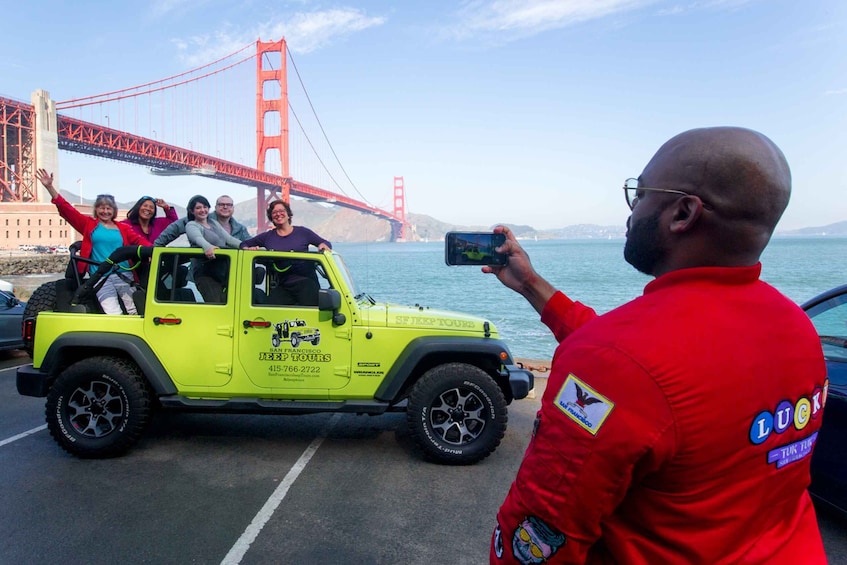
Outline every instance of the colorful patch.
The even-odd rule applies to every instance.
[[[494,554],[498,559],[502,558],[503,554],[504,548],[502,540],[502,534],[501,530],[499,522],[494,532],[493,543]]]
[[[829,380],[825,379],[823,387],[815,387],[809,394],[792,401],[782,400],[771,410],[763,410],[754,417],[749,428],[749,439],[752,444],[758,445],[763,443],[774,434],[779,435],[792,428],[797,431],[802,431],[811,421],[820,417],[826,404],[828,393]]]
[[[572,374],[569,374],[554,402],[559,409],[583,428],[595,436],[614,407],[614,403]]]
[[[528,517],[516,528],[512,541],[513,555],[518,562],[524,565],[543,563],[549,559],[566,541],[566,537],[541,520],[535,517]]]
[[[791,463],[800,460],[810,454],[817,438],[818,432],[815,432],[810,436],[801,440],[776,448],[768,452],[768,464],[775,463],[777,470]]]

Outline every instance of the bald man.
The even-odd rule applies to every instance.
[[[507,228],[498,227],[508,238],[501,250],[509,255],[508,266],[482,268],[522,295],[535,307],[559,341],[531,441],[514,482],[498,514],[490,552],[490,563],[805,563],[826,563],[814,510],[808,492],[810,459],[826,398],[826,372],[818,336],[800,307],[760,280],[760,257],[789,201],[791,181],[787,160],[774,143],[760,133],[742,128],[723,127],[691,130],[673,137],[660,148],[638,177],[624,186],[631,211],[623,257],[635,268],[654,277],[640,297],[602,316],[558,291],[533,270],[528,257]]]

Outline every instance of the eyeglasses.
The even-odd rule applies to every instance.
[[[676,194],[684,196],[693,196],[701,200],[706,208],[707,206],[705,202],[698,196],[681,190],[673,189],[642,187],[638,186],[638,178],[629,178],[625,180],[623,187],[625,193],[625,197],[628,206],[632,211],[637,204],[639,199],[643,197],[643,192],[649,191]]]
[[[216,203],[216,206],[220,207],[229,208],[233,207],[234,204],[232,203]]]
[[[114,196],[110,194],[98,194],[96,197],[96,199],[107,198],[114,199]]]
[[[525,543],[529,544],[531,554],[535,557],[540,559],[544,557],[544,551],[539,545],[535,543],[528,531],[521,525],[518,528],[517,532],[521,540]]]

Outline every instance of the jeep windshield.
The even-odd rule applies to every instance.
[[[338,268],[338,270],[343,278],[351,294],[358,300],[360,296],[359,290],[358,291],[347,266],[343,259],[339,254],[332,252],[331,256]]]

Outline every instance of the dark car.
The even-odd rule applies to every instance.
[[[816,441],[811,466],[812,479],[810,491],[815,498],[847,514],[847,428],[847,284],[828,291],[803,304],[803,308],[810,317],[820,337],[826,364],[829,383],[822,427]]]
[[[21,329],[25,303],[21,302],[11,293],[0,290],[0,350],[16,349],[23,348],[24,343],[22,337]]]

